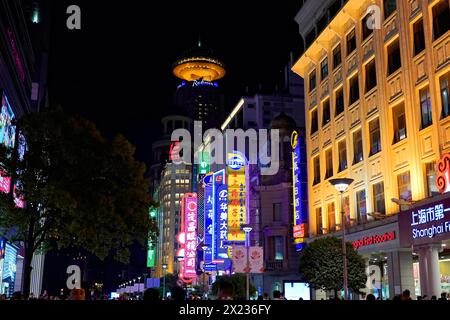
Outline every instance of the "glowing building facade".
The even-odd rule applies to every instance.
[[[354,182],[344,196],[344,210],[350,234],[361,230],[361,235],[396,232],[396,214],[411,207],[414,202],[436,195],[436,162],[450,147],[450,1],[390,0],[363,1],[359,0],[330,0],[326,1],[306,1],[296,17],[306,49],[292,69],[305,80],[307,159],[308,157],[309,232],[312,237],[338,232],[341,224],[339,195],[328,180],[332,178],[353,178]],[[391,296],[404,289],[414,287],[411,266],[411,253],[399,248],[397,244],[388,249],[378,244],[365,253],[380,253],[376,259],[373,255],[369,259],[387,262],[388,285]]]

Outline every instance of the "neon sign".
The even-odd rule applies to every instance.
[[[391,231],[380,235],[380,234],[375,235],[366,237],[353,241],[352,244],[355,250],[359,249],[360,247],[373,245],[387,242],[392,241],[396,239],[396,236],[395,231]]]
[[[215,218],[214,222],[215,226],[214,249],[214,259],[221,260],[228,259],[228,255],[227,248],[225,244],[228,240],[228,187],[225,183],[225,169],[217,172],[213,174],[214,185],[213,183],[215,198],[215,206],[214,208]]]
[[[305,191],[302,185],[302,179],[305,174],[301,169],[302,155],[302,149],[301,151],[302,144],[301,137],[296,130],[291,134],[291,146],[293,150],[292,155],[293,195],[294,222],[293,233],[297,250],[301,250],[303,247],[304,238],[306,237],[307,225],[307,213],[306,206],[303,201]]]
[[[204,245],[207,247],[204,251],[205,258],[204,258],[206,265],[212,262],[213,256],[213,252],[212,248],[213,246],[214,228],[213,224],[214,216],[214,203],[215,199],[213,189],[213,184],[211,180],[213,174],[211,173],[206,175],[204,179],[204,232]]]
[[[218,88],[219,86],[220,85],[216,82],[207,81],[203,80],[194,80],[192,83],[192,87],[213,87]],[[188,83],[186,81],[182,81],[177,87],[177,89],[187,86]]]
[[[10,28],[8,28],[7,31],[11,48],[12,55],[18,69],[19,75],[23,83],[25,80],[25,74],[22,63],[20,57],[19,53],[16,46],[14,37],[12,32]]]
[[[242,225],[247,223],[247,209],[246,207],[248,203],[247,199],[247,162],[244,155],[238,152],[228,154],[227,166],[228,164],[228,241],[234,241],[241,242],[245,241],[245,234],[241,227]]]
[[[440,193],[443,194],[450,191],[450,155],[449,153],[445,153],[445,155],[444,153],[439,161],[438,159],[437,166],[437,172],[436,185]]]
[[[196,261],[197,239],[197,193],[189,193],[184,195],[182,200],[182,204],[184,219],[185,244],[184,265],[184,277],[191,278],[196,278]]]

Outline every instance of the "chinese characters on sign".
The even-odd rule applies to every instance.
[[[196,278],[196,261],[197,239],[197,193],[188,193],[183,196],[184,219],[185,243],[184,268],[184,277],[189,278]]]
[[[293,198],[294,220],[294,233],[293,233],[296,245],[297,250],[301,250],[303,246],[304,239],[306,236],[306,228],[307,217],[306,206],[303,201],[305,191],[302,185],[302,180],[304,180],[302,175],[307,174],[302,172],[301,168],[302,156],[302,148],[301,137],[296,130],[291,134],[291,145],[293,150],[292,154],[293,186]]]
[[[245,242],[245,234],[241,227],[242,225],[247,223],[246,196],[246,161],[244,156],[236,152],[237,153],[228,154],[228,241]]]
[[[439,202],[416,208],[408,211],[402,212],[399,215],[400,242],[402,245],[421,244],[426,243],[432,240],[443,240],[448,238],[450,231],[450,199],[446,199]]]
[[[217,249],[217,253],[214,258],[224,259],[228,259],[227,248],[224,243],[228,240],[228,202],[228,194],[227,185],[222,184],[217,187],[216,191],[217,195],[216,194],[217,203],[216,207],[217,225],[216,224],[217,232]]]
[[[213,224],[213,220],[214,210],[213,212],[214,200],[213,187],[211,181],[205,185],[204,190],[204,244],[206,248],[204,252],[205,257],[204,259],[206,264],[211,263],[213,257],[213,251],[212,251],[214,232]]]

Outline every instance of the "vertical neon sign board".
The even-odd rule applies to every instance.
[[[213,259],[213,242],[215,230],[213,225],[214,215],[214,198],[212,178],[213,178],[212,174],[205,175],[204,182],[204,245],[208,248],[204,251],[205,257],[205,263],[211,263]]]
[[[149,236],[148,242],[147,255],[147,267],[152,268],[150,267],[155,267],[155,261],[156,251],[154,245]],[[156,209],[152,209],[149,213],[150,219],[152,220],[156,218]]]
[[[197,193],[188,193],[183,196],[184,219],[185,237],[185,245],[184,268],[184,277],[189,278],[196,278],[196,261],[197,239]]]
[[[245,234],[241,227],[242,225],[247,223],[246,192],[246,184],[247,162],[244,155],[238,152],[228,154],[227,158],[228,186],[228,241],[239,242],[245,241]]]
[[[215,194],[214,213],[214,222],[215,234],[213,248],[213,255],[214,259],[223,259],[227,258],[227,248],[225,247],[225,243],[228,239],[228,197],[227,186],[225,182],[226,175],[225,170],[217,171],[213,176],[213,193]]]
[[[306,214],[306,209],[303,203],[303,198],[304,192],[302,184],[302,174],[304,174],[301,169],[302,155],[301,144],[301,137],[296,130],[291,134],[291,145],[293,150],[292,154],[293,186],[293,198],[294,220],[294,228],[293,233],[297,249],[301,250],[304,239],[306,235],[306,224],[307,218]]]

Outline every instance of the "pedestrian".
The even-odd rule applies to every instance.
[[[366,300],[369,301],[375,301],[376,300],[374,295],[373,294],[369,294],[366,296]]]
[[[227,281],[225,281],[223,280],[219,282],[218,295],[218,299],[221,300],[233,300],[233,290],[234,292],[233,284]]]
[[[431,300],[437,300],[437,298],[434,294],[431,298]]]
[[[154,288],[149,288],[145,290],[143,296],[143,300],[147,302],[156,302],[160,300],[160,295],[158,290]]]
[[[270,300],[269,294],[266,292],[263,294],[263,300]]]
[[[8,300],[7,299],[7,298],[5,294],[1,294],[0,297],[0,301]]]
[[[171,300],[179,302],[186,300],[186,293],[184,289],[178,286],[174,286],[171,290]]]
[[[442,292],[441,295],[441,296],[438,300],[444,301],[447,300],[447,293],[446,292]]]
[[[402,296],[401,295],[401,300],[412,300],[410,294],[410,292],[407,288],[405,291],[404,289]]]
[[[79,289],[73,289],[71,290],[69,300],[73,300],[80,301],[87,299],[85,297],[85,290],[81,288]],[[51,300],[56,300],[57,297],[52,297]]]
[[[276,291],[273,291],[273,299],[275,300],[285,300],[283,299],[282,299],[281,294],[282,293],[278,290],[274,290]]]

